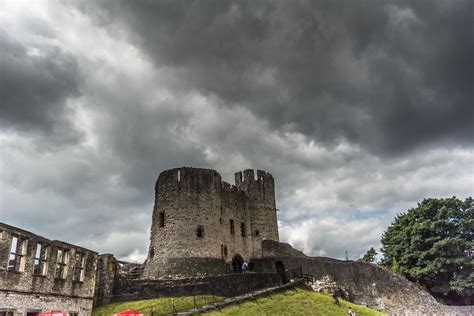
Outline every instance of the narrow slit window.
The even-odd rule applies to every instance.
[[[160,212],[159,215],[159,225],[160,227],[164,227],[165,225],[165,214],[164,212]]]
[[[181,179],[180,174],[180,170],[178,170],[177,173],[177,180],[179,183]]]
[[[244,237],[246,236],[246,230],[245,223],[241,223],[241,227],[240,225],[241,231],[241,236]]]
[[[231,219],[230,222],[230,233],[231,235],[235,235],[235,233],[234,220]]]
[[[199,238],[204,238],[204,227],[202,225],[198,225],[196,231],[196,236]]]
[[[256,230],[255,231],[255,235],[257,238],[260,234],[260,233],[258,229]]]

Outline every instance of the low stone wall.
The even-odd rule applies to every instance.
[[[121,278],[117,282],[114,288],[113,302],[124,301],[171,296],[194,295],[213,295],[229,297],[239,295],[261,289],[276,286],[281,284],[281,277],[275,273],[246,273],[244,274],[228,274],[224,275],[192,278],[161,280],[130,280]]]

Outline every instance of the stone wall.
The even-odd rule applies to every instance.
[[[15,227],[0,223],[0,294],[5,299],[0,299],[0,308],[13,308],[19,310],[26,309],[51,309],[47,306],[55,306],[59,309],[81,311],[81,306],[87,307],[89,312],[92,306],[95,287],[97,253],[84,248],[59,241],[53,241]]]
[[[239,295],[264,288],[276,286],[281,284],[281,277],[274,273],[246,273],[244,274],[230,274],[205,277],[162,280],[132,280],[121,278],[118,280],[114,289],[114,295],[111,301],[126,301],[159,297],[187,295],[213,295],[230,297]]]
[[[118,277],[118,271],[119,267],[114,256],[111,254],[100,254],[97,265],[97,272],[95,288],[94,299],[94,306],[101,304],[109,303],[111,301],[115,284]]]
[[[56,310],[65,311],[70,315],[87,316],[91,316],[92,307],[93,303],[91,299],[87,299],[75,297],[55,295],[35,294],[35,295],[12,292],[0,291],[0,311],[13,311],[17,315],[26,315],[26,313],[38,313],[43,311]]]
[[[278,230],[277,225],[273,176],[263,171],[257,171],[257,180],[253,170],[235,173],[236,185],[234,186],[222,181],[220,176],[215,170],[194,168],[179,168],[164,171],[159,175],[155,188],[155,204],[153,212],[149,252],[142,277],[150,279],[166,278],[178,275],[191,275],[214,274],[214,268],[208,271],[209,265],[192,265],[198,269],[188,270],[187,266],[177,266],[181,258],[214,258],[222,261],[218,266],[222,267],[226,264],[230,264],[235,257],[245,260],[261,256],[261,241],[267,239],[278,241]]]
[[[283,263],[285,270],[301,269],[302,273],[312,277],[313,288],[332,292],[336,290],[352,302],[363,305],[392,314],[418,314],[423,313],[432,314],[471,315],[472,307],[456,307],[439,304],[429,293],[419,286],[402,277],[373,264],[361,262],[345,261],[321,257],[308,257],[296,250],[291,250],[289,245],[267,241],[263,243],[263,253],[271,256],[260,258],[253,262],[257,271],[276,271],[277,262]]]

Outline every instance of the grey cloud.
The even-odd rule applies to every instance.
[[[78,66],[74,57],[58,48],[46,45],[41,47],[28,47],[17,40],[10,34],[0,31],[0,88],[0,122],[5,128],[29,134],[48,138],[50,144],[68,143],[77,142],[82,135],[74,127],[70,120],[71,110],[67,105],[67,99],[79,96],[81,79]]]
[[[181,81],[182,89],[197,89],[203,93],[220,97],[226,106],[244,106],[268,121],[277,129],[282,125],[289,125],[313,139],[330,143],[341,137],[360,144],[378,154],[397,154],[404,153],[422,144],[426,146],[462,142],[471,146],[474,133],[470,120],[474,114],[472,106],[473,40],[470,26],[472,6],[471,1],[451,1],[384,2],[376,1],[339,2],[329,1],[208,1],[204,2],[176,1],[142,1],[102,2],[103,14],[108,16],[109,23],[121,22],[131,29],[131,38],[154,60],[156,67],[172,67]]]
[[[71,2],[84,10],[78,13],[65,2],[47,2],[45,10],[49,24],[21,16],[13,21],[27,24],[39,50],[35,53],[18,34],[8,34],[1,40],[2,64],[14,77],[2,77],[2,83],[19,83],[5,93],[22,99],[20,107],[2,105],[2,149],[0,175],[2,221],[51,237],[138,261],[146,252],[153,200],[153,186],[160,170],[182,166],[210,167],[219,171],[226,181],[232,181],[234,171],[255,167],[272,172],[276,180],[279,218],[282,222],[282,239],[304,248],[309,253],[343,257],[346,248],[351,256],[361,254],[380,240],[380,233],[396,212],[404,211],[425,197],[460,196],[472,195],[472,148],[467,139],[469,111],[464,108],[472,95],[466,90],[473,80],[457,62],[472,65],[463,54],[473,50],[461,27],[465,22],[466,1],[432,2],[328,2],[253,1],[243,2],[209,1],[103,2],[99,10],[94,3]],[[46,147],[64,143],[67,130],[81,139],[70,146]],[[120,232],[134,230],[129,239]],[[348,205],[355,204],[359,216]],[[59,24],[63,32],[54,33]]]

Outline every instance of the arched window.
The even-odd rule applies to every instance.
[[[196,236],[199,238],[203,238],[204,236],[204,227],[202,225],[198,225],[196,231]]]

